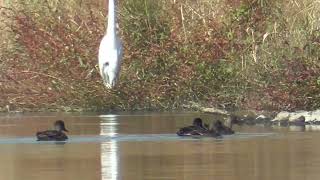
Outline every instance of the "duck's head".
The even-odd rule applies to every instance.
[[[68,131],[65,127],[65,125],[63,121],[61,120],[57,120],[54,124],[55,130],[59,131],[63,131],[68,132]]]
[[[193,125],[197,127],[203,127],[203,123],[201,118],[195,118],[193,121]]]
[[[210,128],[209,124],[204,123],[203,126],[204,128],[209,129]]]
[[[213,126],[218,127],[223,127],[223,123],[219,120],[215,121],[213,121]]]

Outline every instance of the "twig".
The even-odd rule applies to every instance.
[[[39,75],[48,77],[54,79],[58,80],[59,81],[63,84],[67,84],[60,79],[54,76],[47,74],[37,72],[31,71],[20,71],[23,73],[30,73]]]

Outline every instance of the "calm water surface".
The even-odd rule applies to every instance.
[[[305,130],[256,126],[251,127],[247,126],[235,127],[237,134],[219,140],[208,138],[203,139],[181,138],[175,135],[176,130],[180,127],[190,124],[193,118],[199,116],[208,121],[214,117],[209,115],[190,113],[137,113],[133,114],[106,115],[102,116],[91,114],[34,114],[4,115],[0,116],[0,180],[54,180],[58,179],[75,180],[114,180],[119,179],[132,180],[153,179],[196,180],[206,179],[229,180],[268,180],[272,179],[287,180],[312,180],[320,178],[320,131],[315,130],[309,131],[310,127]],[[36,131],[48,129],[57,118],[65,120],[69,133],[70,139],[64,144],[47,143],[37,142],[34,136]]]

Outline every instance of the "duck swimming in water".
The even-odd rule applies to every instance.
[[[179,130],[177,133],[178,136],[185,136],[200,135],[207,130],[207,129],[203,127],[203,123],[201,118],[195,118],[193,121],[193,125],[181,128]]]
[[[213,129],[218,133],[222,135],[229,135],[234,134],[234,131],[232,129],[232,122],[230,126],[231,127],[228,127],[225,125],[219,120],[218,120],[214,122],[213,125],[212,129]]]
[[[54,124],[54,126],[55,130],[50,130],[38,132],[36,134],[38,142],[39,141],[64,141],[68,139],[67,135],[62,131],[68,132],[68,131],[65,127],[65,125],[63,121],[61,120],[57,120]]]
[[[213,129],[209,129],[208,125],[203,125],[202,119],[200,118],[195,118],[193,121],[193,125],[181,128],[179,130],[177,133],[178,136],[204,136],[217,137],[221,135],[218,133]]]

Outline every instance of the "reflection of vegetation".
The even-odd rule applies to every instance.
[[[0,43],[1,96],[0,106],[11,104],[24,108],[45,108],[74,107],[110,109],[166,109],[179,108],[190,101],[195,101],[204,105],[229,104],[237,107],[283,109],[314,108],[320,105],[319,88],[319,45],[320,39],[319,26],[320,2],[309,0],[296,1],[236,0],[222,0],[213,2],[208,0],[195,1],[191,0],[174,1],[134,0],[119,1],[119,14],[121,34],[126,49],[120,83],[116,90],[112,91],[104,89],[96,68],[98,44],[105,30],[105,3],[95,1],[89,2],[80,0],[66,1],[47,1],[25,0],[10,4],[10,8],[1,9],[4,19],[1,30],[6,32],[5,41]]]

